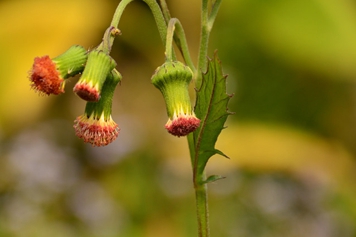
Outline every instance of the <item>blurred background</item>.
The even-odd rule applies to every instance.
[[[167,118],[163,100],[159,91],[151,85],[150,78],[156,68],[164,62],[164,50],[152,17],[146,5],[140,1],[132,2],[125,11],[119,26],[123,34],[115,42],[112,54],[118,64],[117,68],[123,76],[123,81],[116,91],[113,106],[113,117],[122,129],[118,139],[108,147],[96,148],[84,143],[74,135],[73,120],[84,112],[85,103],[71,92],[77,78],[70,79],[66,86],[66,93],[59,96],[41,97],[29,88],[28,73],[36,56],[57,56],[76,43],[91,49],[99,44],[115,10],[118,1],[108,0],[97,1],[93,0],[0,0],[0,236],[11,237],[73,236],[94,237],[197,237],[194,194],[186,139],[171,137],[164,128]],[[228,129],[223,130],[216,146],[231,158],[213,157],[208,164],[207,173],[225,176],[225,179],[209,185],[209,196],[211,223],[211,237],[356,237],[356,3],[350,0],[301,0],[295,1],[273,0],[224,0],[211,36],[209,56],[217,49],[225,73],[229,75],[227,83],[228,92],[234,94],[228,109],[236,113],[227,120]],[[197,56],[199,41],[199,17],[200,1],[180,0],[167,0],[172,16],[179,18],[184,26],[193,57]]]

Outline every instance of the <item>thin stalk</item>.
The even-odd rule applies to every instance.
[[[187,135],[187,138],[190,155],[192,168],[193,166],[194,168],[195,156],[195,146],[194,137],[193,133],[191,133]]]
[[[216,0],[213,5],[209,16],[208,23],[209,30],[210,32],[212,28],[216,18],[218,12],[221,4],[222,0]]]
[[[161,10],[158,4],[155,0],[143,0],[149,7],[154,17],[160,36],[161,39],[165,47],[165,42],[167,31],[167,23],[166,23]],[[116,9],[110,25],[111,27],[118,28],[118,25],[124,10],[125,10],[126,6],[134,0],[122,0],[118,5]],[[108,41],[109,43],[104,45],[106,46],[104,47],[109,47],[110,49],[105,48],[104,50],[110,52],[111,47],[113,44],[115,37],[118,34],[110,34],[109,36],[109,40],[104,38],[103,41]],[[102,43],[97,47],[100,48],[104,48],[103,43]]]
[[[143,0],[149,7],[154,17],[159,33],[162,41],[164,45],[165,46],[167,30],[167,24],[165,20],[161,10],[156,0]]]
[[[134,0],[122,0],[118,5],[118,7],[117,7],[111,22],[110,26],[112,26],[117,28],[122,15],[124,10],[125,10],[126,6]]]
[[[190,54],[187,41],[186,38],[183,26],[182,25],[178,19],[177,20],[176,25],[175,36],[174,38],[177,45],[186,63],[191,69],[195,74],[196,70],[196,69],[192,60]]]
[[[200,45],[198,57],[198,68],[196,76],[196,88],[200,88],[202,77],[202,72],[206,72],[207,62],[208,45],[210,30],[209,32],[208,21],[209,11],[208,6],[209,0],[202,0],[201,21],[200,43]]]
[[[167,62],[168,61],[172,61],[174,60],[172,56],[173,50],[173,38],[175,27],[175,23],[176,23],[178,19],[174,18],[172,18],[169,22],[167,30],[166,43],[165,48],[166,46],[165,53]]]
[[[128,4],[132,2],[134,0],[122,0],[118,5],[113,16],[110,26],[105,33],[103,39],[102,43],[96,48],[101,49],[105,52],[110,53],[114,40],[117,35],[120,34],[118,27],[119,22],[124,11]]]
[[[164,45],[164,48],[166,45],[167,25],[167,23],[160,7],[156,1],[157,0],[143,0],[149,7],[154,17],[159,33],[162,41]],[[172,55],[173,59],[175,59],[176,58],[175,53],[173,50]]]
[[[191,58],[189,50],[184,31],[183,27],[180,22],[177,18],[171,18],[169,22],[167,31],[166,50],[166,55],[167,59],[171,59],[173,57],[170,55],[173,51],[172,46],[173,36],[175,36],[175,42],[179,41],[180,45],[180,49],[184,59],[186,63],[191,69],[194,73],[196,71],[195,67]]]
[[[167,24],[168,24],[169,21],[171,17],[170,12],[168,8],[168,6],[165,0],[160,0],[160,4],[162,11],[164,17]]]
[[[190,54],[185,34],[184,29],[182,25],[178,19],[178,22],[176,22],[177,26],[176,27],[174,36],[174,40],[184,59],[187,65],[190,67],[194,74],[196,73],[196,69],[192,60]],[[171,18],[170,12],[167,4],[165,0],[160,0],[160,5],[166,22],[169,22]]]

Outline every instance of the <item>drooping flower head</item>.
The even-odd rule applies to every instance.
[[[151,79],[154,86],[160,90],[165,100],[168,118],[168,120],[165,127],[169,133],[178,137],[187,135],[199,127],[200,121],[193,112],[188,89],[189,84],[192,80],[193,74],[189,67],[180,62],[176,61],[175,62],[167,61],[161,66],[157,68]]]
[[[30,72],[29,78],[31,82],[31,87],[36,91],[44,95],[48,95],[52,94],[56,95],[64,93],[65,79],[73,76],[83,71],[85,63],[87,59],[87,52],[82,46],[76,45],[70,48],[62,54],[52,59],[49,56],[37,57],[34,59],[34,63]]]
[[[82,75],[78,82],[76,84],[73,90],[79,97],[87,101],[95,102],[99,100],[101,95],[102,88],[107,77],[114,68],[116,66],[116,62],[106,53],[100,50],[96,49],[89,53],[88,60]]]
[[[119,129],[118,125],[114,122],[111,115],[112,107],[112,100],[114,93],[115,88],[121,79],[121,75],[114,69],[107,77],[103,86],[100,100],[97,102],[87,102],[84,114],[76,118],[74,126],[76,135],[80,138],[84,140],[84,142],[90,143],[94,146],[105,146],[114,141],[117,137],[119,133]]]

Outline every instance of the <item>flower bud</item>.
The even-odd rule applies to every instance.
[[[75,75],[83,71],[85,63],[87,59],[87,52],[82,46],[76,45],[70,48],[65,52],[55,58],[51,59],[49,56],[37,57],[34,59],[34,63],[30,72],[30,79],[32,88],[37,91],[41,94],[48,95],[52,94],[56,95],[64,93],[65,79]]]
[[[115,61],[107,54],[100,50],[94,50],[89,53],[88,60],[82,75],[78,82],[76,84],[73,90],[79,97],[87,101],[92,101],[94,102],[99,100],[101,95],[102,88],[107,77],[116,65]]]
[[[191,69],[180,62],[177,61],[173,62],[168,61],[161,66],[157,68],[151,79],[154,86],[160,90],[165,100],[168,118],[168,121],[165,126],[169,133],[178,137],[187,135],[198,127],[199,127],[200,121],[195,115],[192,109],[188,88],[193,76]]]
[[[102,88],[102,96],[98,102],[87,102],[84,114],[80,116],[75,120],[75,124],[74,126],[76,135],[80,138],[84,140],[84,142],[90,143],[94,146],[105,146],[112,142],[116,139],[118,135],[120,130],[118,126],[113,120],[111,115],[112,109],[112,100],[114,93],[115,88],[121,79],[121,75],[114,69],[107,77],[104,84]]]

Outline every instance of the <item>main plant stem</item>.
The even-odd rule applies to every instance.
[[[207,188],[207,184],[203,182],[206,180],[205,172],[200,172],[198,168],[199,162],[199,154],[197,154],[199,148],[196,145],[196,141],[194,141],[194,150],[192,158],[193,170],[193,179],[195,192],[196,202],[197,215],[198,229],[198,237],[209,237],[210,235],[209,216]],[[205,72],[207,65],[207,58],[209,37],[210,31],[208,28],[208,17],[209,13],[208,8],[208,0],[202,0],[201,21],[200,45],[198,57],[198,61],[196,73],[195,78],[196,78],[195,85],[196,88],[199,89],[201,85],[202,81],[202,73]]]
[[[201,237],[210,237],[209,218],[208,201],[207,188],[207,184],[202,182],[205,180],[205,175],[204,173],[200,175],[195,177],[194,183],[196,202],[197,217],[198,225],[198,236]]]
[[[193,171],[193,179],[195,192],[197,213],[198,229],[198,237],[210,237],[209,217],[207,187],[206,180],[206,176],[204,170],[199,168],[200,164],[199,147],[199,141],[195,141],[192,133],[188,137],[188,141],[192,165]],[[207,68],[207,64],[208,46],[210,33],[212,28],[220,6],[222,0],[215,0],[213,3],[212,0],[202,0],[201,19],[200,45],[198,57],[197,70],[195,70],[195,87],[199,90],[201,86],[202,82],[202,78],[203,72],[205,73]],[[211,11],[209,13],[209,6],[211,7]]]
[[[195,144],[193,132],[187,136],[191,160],[193,171],[193,180],[195,192],[196,206],[197,219],[198,229],[198,237],[209,237],[210,235],[209,221],[208,200],[207,189],[207,185],[204,181],[206,180],[205,173],[199,171],[198,166],[198,162],[199,158],[196,153],[197,149]]]

